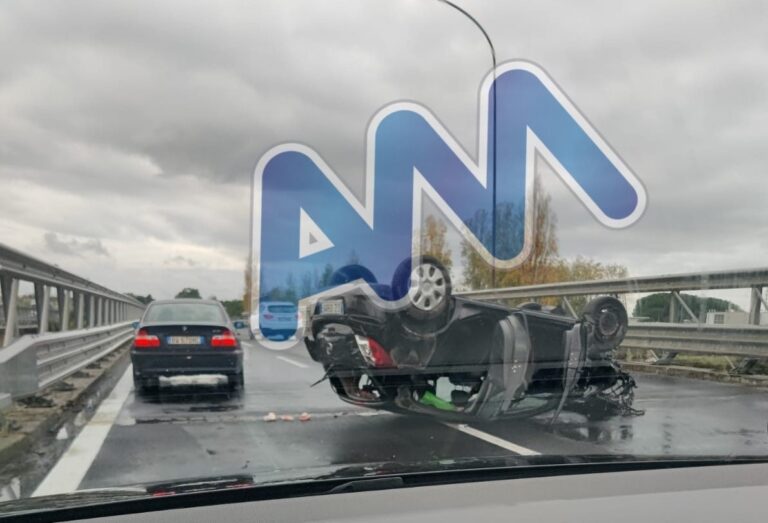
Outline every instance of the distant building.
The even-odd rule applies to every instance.
[[[748,324],[748,313],[744,311],[734,311],[720,312],[712,311],[707,313],[705,322],[708,324],[723,325],[744,325]],[[768,325],[768,313],[762,311],[760,318],[760,325]]]

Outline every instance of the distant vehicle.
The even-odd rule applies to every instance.
[[[232,322],[235,334],[239,339],[254,339],[254,335],[250,327],[250,323],[248,319],[242,318],[237,319],[233,319]]]
[[[257,324],[253,326],[254,332],[260,331],[263,336],[269,339],[275,338],[284,340],[289,338],[295,334],[300,337],[301,316],[297,306],[290,302],[266,301],[259,304],[259,314],[257,318]]]
[[[234,327],[222,305],[215,300],[184,299],[151,302],[139,323],[131,349],[134,383],[137,391],[157,387],[164,378],[195,375],[224,376],[229,387],[233,389],[242,388],[244,382],[242,349],[234,331]]]

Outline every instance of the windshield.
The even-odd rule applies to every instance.
[[[51,505],[49,495],[76,496],[89,489],[148,489],[216,477],[237,485],[527,464],[767,456],[768,294],[767,235],[768,13],[755,2],[610,2],[459,0],[69,1],[7,0],[0,4],[0,443],[0,506],[24,498],[40,509]]]
[[[222,310],[218,305],[210,304],[196,304],[180,303],[178,304],[153,304],[149,306],[143,320],[145,322],[192,322],[196,321],[201,322],[216,322],[220,323],[226,321]]]

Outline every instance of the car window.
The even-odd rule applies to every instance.
[[[186,303],[182,304],[157,304],[150,306],[144,318],[144,322],[182,322],[186,321],[193,322],[197,321],[222,322],[226,320],[219,306],[211,304],[193,304]]]
[[[279,313],[289,313],[296,312],[296,307],[291,305],[271,305],[266,308],[270,311],[268,312]]]
[[[167,498],[190,491],[226,490],[303,496],[302,483],[364,481],[340,489],[397,486],[399,480],[450,482],[479,469],[512,474],[572,473],[696,460],[711,463],[768,457],[765,411],[768,404],[768,182],[764,173],[768,158],[768,2],[663,0],[598,2],[478,0],[3,0],[0,7],[0,517],[15,506],[42,510],[68,503],[97,504],[133,496]]]

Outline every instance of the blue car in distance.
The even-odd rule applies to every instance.
[[[263,336],[269,339],[277,339],[286,340],[295,334],[300,337],[301,315],[296,305],[290,302],[274,301],[264,301],[259,304],[258,325],[256,326]]]

